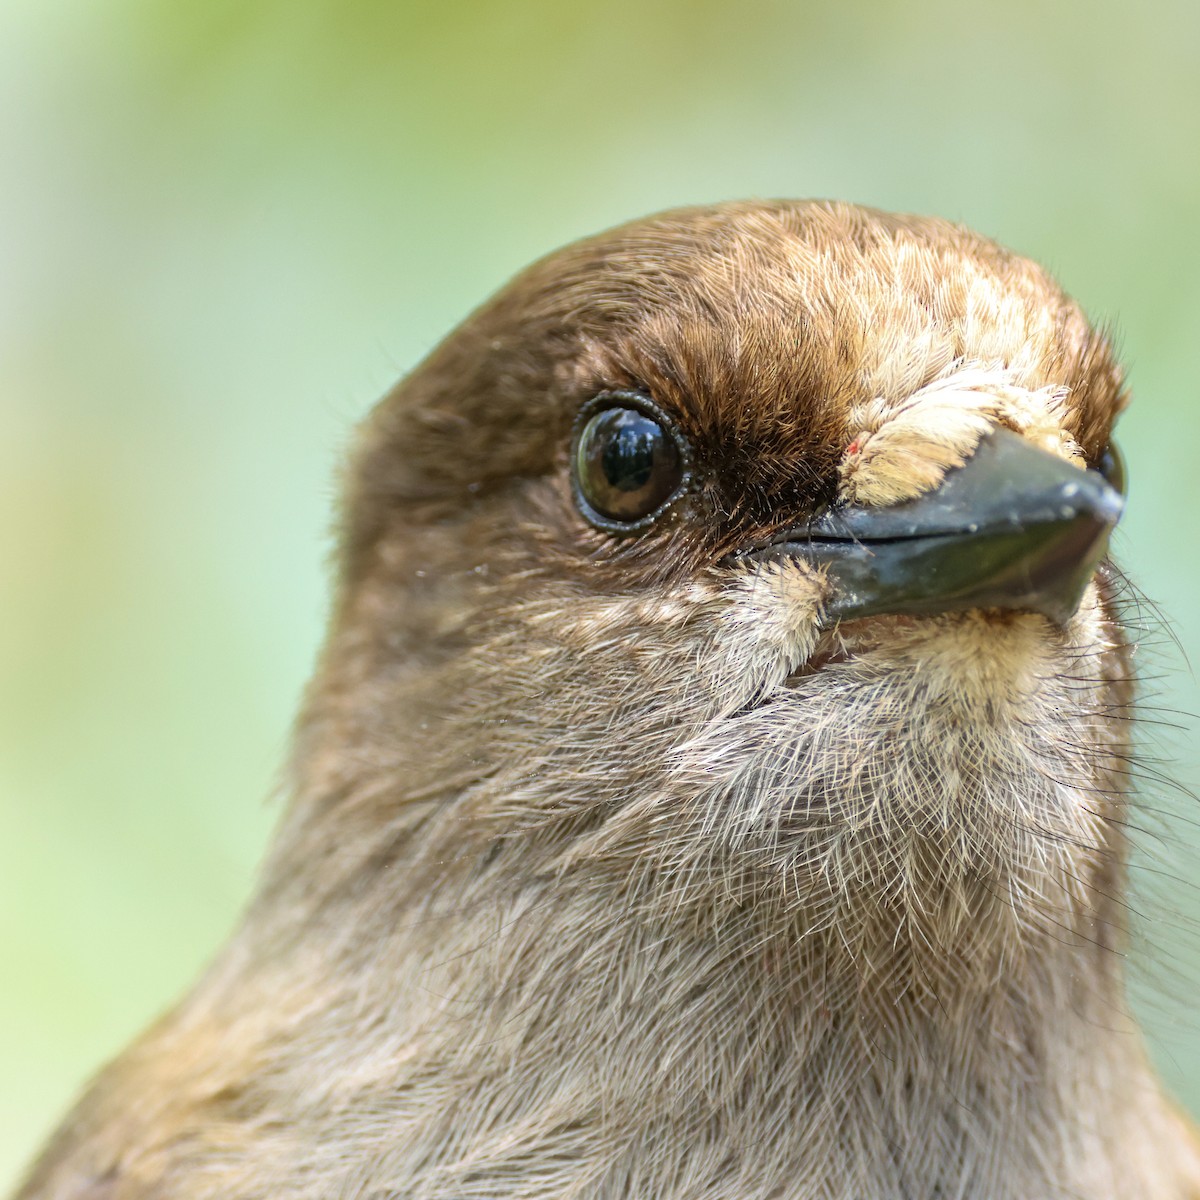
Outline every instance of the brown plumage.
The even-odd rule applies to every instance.
[[[1060,621],[1012,603],[831,618],[837,578],[783,535],[826,512],[904,512],[969,468],[998,427],[1074,467],[1099,465],[1125,392],[1108,343],[1040,268],[955,225],[835,204],[778,202],[672,212],[572,246],[535,265],[465,322],[368,418],[348,471],[337,597],[328,642],[298,725],[289,808],[244,923],[184,1002],[96,1080],[35,1168],[20,1200],[318,1200],[637,1197],[661,1200],[1200,1197],[1200,1158],[1185,1123],[1161,1094],[1123,1000],[1124,836],[1132,675],[1107,562]],[[582,512],[571,449],[596,398],[611,392],[674,433],[688,472],[668,504],[634,532]]]

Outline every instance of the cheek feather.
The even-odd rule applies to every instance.
[[[743,681],[736,694],[767,691],[781,687],[790,674],[810,659],[817,646],[824,602],[829,589],[824,572],[797,559],[760,564],[740,570],[728,590],[728,602],[720,616],[716,641],[731,674],[741,674]]]

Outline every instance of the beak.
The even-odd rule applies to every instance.
[[[832,591],[825,608],[825,624],[878,614],[934,614],[982,608],[1040,612],[1061,626],[1075,613],[1086,587],[1106,551],[1110,533],[1121,515],[1124,499],[1096,471],[1079,469],[1002,428],[989,433],[963,467],[949,471],[938,490],[887,508],[832,507],[803,526],[787,529],[747,556],[764,562],[796,558],[826,568]]]

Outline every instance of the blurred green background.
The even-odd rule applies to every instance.
[[[1117,328],[1137,400],[1122,424],[1133,498],[1117,553],[1197,659],[1200,322],[1200,9],[1192,0],[1123,4],[886,0],[828,5],[634,0],[586,7],[550,0],[426,5],[339,0],[6,0],[0,8],[0,1192],[88,1075],[183,989],[235,919],[274,818],[271,795],[295,703],[322,633],[334,468],[356,417],[476,303],[530,259],[575,237],[664,206],[744,196],[833,196],[960,219],[1049,264],[1092,313]],[[1133,978],[1162,1072],[1194,1111],[1200,1108],[1197,806],[1180,789],[1152,781],[1144,790]],[[1162,621],[1147,611],[1148,769],[1200,785],[1196,683]]]

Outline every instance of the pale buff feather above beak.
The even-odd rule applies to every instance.
[[[839,500],[873,507],[899,503],[937,488],[949,470],[964,465],[988,430],[1000,425],[1021,435],[1038,447],[1081,467],[1086,465],[1082,450],[1066,430],[1068,393],[1066,387],[1045,387],[1034,390],[1019,385],[1015,371],[1002,366],[959,362],[943,376],[900,401],[878,398],[857,408],[851,418],[858,431],[849,444],[839,468]]]

